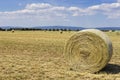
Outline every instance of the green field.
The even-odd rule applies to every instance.
[[[66,42],[72,34],[77,33],[72,31],[70,32],[63,32],[61,35],[60,32],[54,31],[30,31],[16,31],[13,33],[9,31],[1,31],[0,34],[0,80],[120,80],[120,35],[119,35],[114,32],[110,32],[106,33],[110,38],[112,40],[113,46],[113,55],[111,60],[107,66],[107,67],[98,73],[94,74],[86,73],[80,73],[76,71],[69,69],[69,65],[63,56],[64,48]]]

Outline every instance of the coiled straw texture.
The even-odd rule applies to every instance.
[[[101,31],[94,29],[85,29],[87,30],[78,31],[80,32],[76,33],[70,37],[70,38],[67,42],[65,48],[65,53],[64,51],[65,56],[69,63],[71,68],[74,70],[76,70],[80,72],[87,72],[94,73],[99,71],[106,66],[110,59],[112,55],[112,44],[110,40],[106,34],[105,34]]]

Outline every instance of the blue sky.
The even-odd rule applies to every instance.
[[[92,28],[93,27],[120,27],[120,0],[1,0],[0,3],[0,26],[23,26],[27,27],[38,26],[49,26],[56,25],[69,26],[88,27]]]

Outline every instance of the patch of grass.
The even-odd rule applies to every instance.
[[[119,80],[120,76],[120,36],[113,32],[109,32],[107,33],[112,41],[113,45],[113,53],[114,51],[112,58],[107,67],[98,73],[94,74],[84,73],[80,73],[76,71],[71,70],[67,67],[69,66],[64,58],[62,54],[63,54],[65,42],[68,40],[71,35],[75,33],[76,32],[63,32],[63,34],[60,34],[60,32],[54,31],[55,32],[49,31],[45,31],[47,32],[41,31],[15,31],[14,33],[8,32],[2,32],[1,30],[0,35],[0,79],[3,80],[47,80],[91,80]]]

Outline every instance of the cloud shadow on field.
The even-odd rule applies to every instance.
[[[116,74],[120,73],[120,65],[114,64],[108,64],[107,66],[100,71],[101,72],[99,73],[104,72],[108,74]]]

